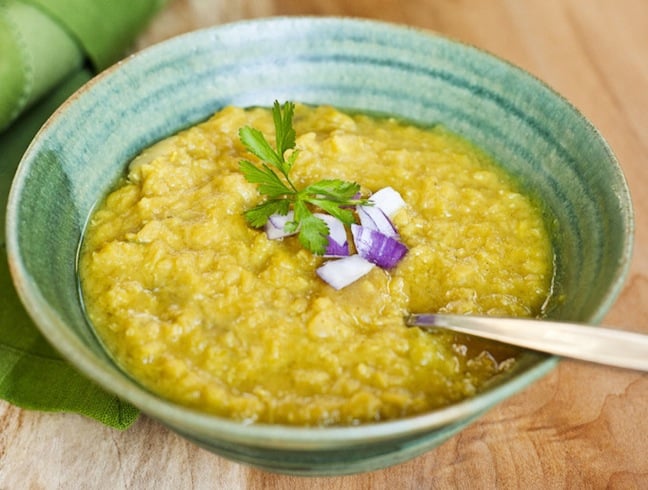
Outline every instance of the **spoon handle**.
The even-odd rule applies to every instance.
[[[407,320],[408,326],[415,326],[428,330],[443,328],[555,355],[619,367],[648,372],[648,335],[606,328],[545,320],[436,314],[411,314]]]

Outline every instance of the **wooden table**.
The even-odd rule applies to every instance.
[[[412,461],[381,471],[348,477],[307,479],[276,475],[233,463],[194,446],[144,416],[130,430],[118,432],[76,415],[38,413],[21,410],[0,401],[0,489],[66,489],[99,488],[113,489],[272,488],[284,489],[519,488],[648,488],[648,375],[563,360],[554,372],[513,398],[498,406],[479,422],[432,451]],[[629,281],[605,323],[648,333],[648,201],[643,194],[648,188],[648,0],[172,0],[138,41],[136,49],[186,31],[234,20],[271,15],[313,14],[369,17],[424,27],[485,49],[532,72],[572,101],[600,130],[615,151],[626,174],[635,200],[637,233],[635,254]]]

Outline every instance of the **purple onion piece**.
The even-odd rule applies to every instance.
[[[396,266],[400,260],[404,257],[408,250],[406,246],[399,241],[378,231],[360,225],[352,224],[351,229],[356,249],[360,256],[384,269],[390,269]]]
[[[288,236],[294,235],[297,232],[291,233],[286,233],[285,228],[286,223],[293,221],[294,217],[294,211],[290,211],[285,215],[281,215],[276,213],[270,216],[267,221],[265,226],[265,230],[266,234],[269,239],[279,239]]]
[[[361,224],[363,227],[378,231],[383,234],[390,237],[398,238],[399,235],[395,227],[391,221],[383,211],[382,209],[374,206],[357,206],[357,211]]]
[[[328,245],[324,255],[326,257],[343,257],[348,256],[350,252],[345,225],[338,219],[331,215],[320,213],[314,213],[315,216],[325,221],[329,229],[328,241]]]
[[[381,209],[385,214],[387,216],[391,218],[394,214],[406,205],[405,201],[399,193],[391,187],[385,187],[375,192],[369,199],[370,201],[374,203],[374,207]]]
[[[375,265],[356,254],[350,256],[334,260],[329,260],[319,267],[316,272],[320,278],[337,290],[341,289],[356,281],[368,273]]]
[[[329,237],[329,242],[327,246],[326,250],[323,256],[326,258],[344,257],[349,256],[350,252],[348,240],[341,244]]]

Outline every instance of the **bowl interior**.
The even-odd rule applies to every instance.
[[[54,346],[91,378],[189,436],[199,434],[203,444],[211,438],[271,447],[282,444],[293,449],[334,447],[341,442],[383,440],[396,434],[420,433],[469,419],[543,375],[555,364],[554,360],[529,354],[514,376],[504,379],[475,399],[414,419],[363,427],[326,430],[242,426],[175,407],[146,392],[114,366],[97,341],[84,316],[79,300],[75,263],[83,226],[97,199],[107,191],[137,152],[164,137],[204,119],[225,105],[270,105],[276,99],[390,114],[427,125],[439,122],[477,144],[523,181],[528,191],[542,200],[554,240],[557,273],[550,316],[563,319],[599,322],[616,297],[626,276],[632,243],[632,211],[626,183],[611,151],[596,130],[571,105],[539,81],[520,70],[481,51],[414,29],[360,20],[320,18],[278,18],[238,23],[191,33],[146,50],[103,73],[73,96],[46,124],[27,151],[13,185],[8,208],[7,232],[9,259],[16,286],[31,315]]]

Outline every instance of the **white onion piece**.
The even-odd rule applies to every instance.
[[[391,187],[385,187],[372,194],[369,200],[374,203],[374,206],[382,210],[389,218],[393,217],[396,213],[398,211],[406,205],[405,201],[399,193]]]
[[[361,224],[363,227],[378,231],[387,236],[391,237],[398,238],[398,233],[395,227],[381,208],[373,206],[357,206],[356,210]]]
[[[276,213],[270,216],[265,226],[265,230],[266,234],[269,239],[279,239],[288,236],[294,235],[297,231],[292,233],[288,233],[284,230],[286,223],[294,220],[294,213],[291,209],[286,215],[283,215]]]
[[[346,230],[344,223],[332,215],[321,213],[314,213],[315,216],[323,220],[327,225],[329,229],[328,241],[329,241],[327,248],[324,254],[325,257],[343,257],[349,255],[349,245]]]
[[[351,229],[356,249],[360,256],[384,269],[392,269],[404,256],[408,250],[406,246],[394,238],[386,235],[376,230],[364,227],[360,225],[352,224]]]
[[[326,262],[316,270],[319,277],[337,290],[341,289],[356,281],[368,273],[375,265],[356,254],[350,256],[334,260],[330,260]]]

